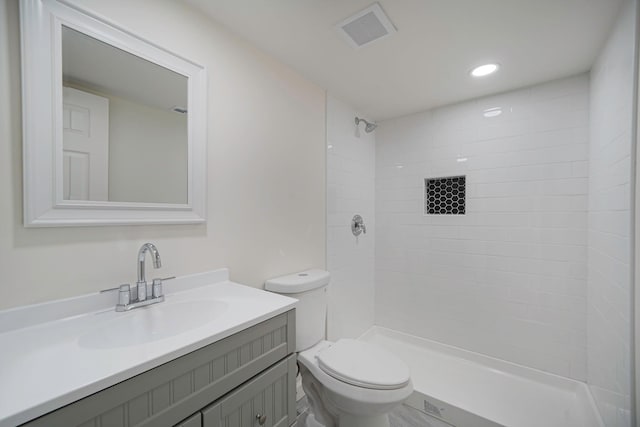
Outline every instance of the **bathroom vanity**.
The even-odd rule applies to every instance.
[[[114,426],[208,426],[288,426],[295,422],[295,300],[230,282],[227,269],[180,278],[167,285],[166,302],[119,314],[111,307],[103,307],[116,301],[116,294],[98,294],[0,312],[0,348],[11,350],[0,353],[0,426]]]

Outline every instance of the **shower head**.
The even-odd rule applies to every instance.
[[[361,118],[355,117],[355,123],[357,127],[361,123],[359,122],[364,122],[366,126],[365,127],[365,131],[366,133],[370,133],[376,129],[377,125],[376,123],[371,123],[366,120]]]

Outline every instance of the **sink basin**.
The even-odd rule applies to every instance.
[[[228,303],[216,300],[190,300],[192,301],[164,302],[140,308],[121,314],[118,318],[102,323],[98,327],[79,337],[79,346],[87,348],[104,349],[131,346],[156,341],[174,336],[202,326],[218,318],[228,310]]]

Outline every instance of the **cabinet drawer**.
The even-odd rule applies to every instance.
[[[243,383],[295,351],[295,316],[293,310],[268,320],[145,372],[29,422],[22,426],[35,427],[65,426],[70,427],[96,427],[173,426],[210,404]]]
[[[203,427],[287,427],[295,422],[296,417],[295,398],[296,356],[292,355],[250,381],[209,407],[202,411]],[[258,415],[265,417],[263,424],[258,421]]]

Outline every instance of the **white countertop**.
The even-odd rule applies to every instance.
[[[14,309],[0,311],[0,427],[12,427],[30,420],[202,347],[217,341],[295,307],[296,300],[229,281],[226,268],[212,272],[182,277],[165,283],[165,302],[123,313],[114,312],[118,292],[95,294]],[[105,344],[117,334],[140,333],[140,331],[117,330],[117,326],[127,325],[128,320],[156,321],[160,312],[153,309],[161,307],[163,315],[176,313],[175,308],[194,306],[202,311],[208,301],[214,301],[208,314],[198,313],[193,319],[193,327],[174,335],[115,346]],[[171,320],[162,319],[158,324],[171,327]],[[95,332],[102,331],[104,339]],[[139,316],[129,319],[125,316]]]

